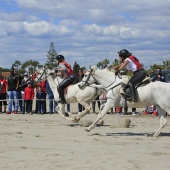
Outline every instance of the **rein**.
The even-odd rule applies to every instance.
[[[85,87],[87,84],[87,86],[91,86],[90,85],[88,82],[90,78],[91,75],[96,81],[95,77],[93,77],[92,72],[93,71],[88,71],[86,72],[90,72],[86,80],[87,81],[83,81],[83,80],[81,81],[85,83]]]
[[[88,77],[87,77],[86,81],[81,81],[85,83],[85,86],[90,86],[89,82],[88,82],[90,78],[91,75],[95,80],[98,84],[99,83],[98,80],[93,76],[96,74],[92,74],[92,71],[88,71],[89,73]],[[109,85],[105,88],[107,88],[114,84],[116,81],[116,79],[117,75],[115,78],[115,81],[114,81]],[[111,89],[112,89],[122,84],[120,83],[118,83],[118,84],[112,87]],[[120,78],[120,77],[118,74],[119,78]]]

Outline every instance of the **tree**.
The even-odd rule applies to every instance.
[[[17,72],[18,71],[18,67],[22,64],[19,60],[16,60],[13,65],[13,66],[17,68]]]
[[[165,60],[167,61],[163,61],[163,69],[165,70],[169,70],[170,68],[170,60]]]
[[[99,62],[95,65],[100,69],[101,69],[102,65],[102,62]]]
[[[103,69],[107,67],[110,62],[108,59],[106,59],[102,61],[97,63],[96,66],[101,69]]]
[[[52,41],[50,45],[50,49],[47,53],[47,57],[46,64],[50,69],[51,67],[51,69],[57,66],[55,59],[55,58],[57,55],[57,53],[55,49],[54,44]]]
[[[39,64],[39,62],[38,61],[28,60],[30,61],[25,61],[27,62],[23,63],[21,69],[25,70],[27,67],[29,71],[31,74],[35,71],[35,69]]]
[[[106,59],[102,62],[103,68],[106,68],[110,62],[108,59]]]
[[[76,82],[78,82],[78,76],[80,67],[79,64],[78,65],[76,61],[75,61],[73,68],[74,73],[76,77],[75,83]]]

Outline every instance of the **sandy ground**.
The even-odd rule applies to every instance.
[[[76,124],[71,123],[63,119],[57,114],[47,115],[22,115],[18,114],[16,115],[12,114],[10,115],[0,114],[0,170],[21,170],[25,169],[32,170],[108,170],[116,169],[114,170],[152,170],[150,169],[159,170],[170,170],[170,163],[169,159],[170,155],[170,119],[168,118],[168,124],[162,131],[161,136],[157,138],[151,137],[146,137],[145,133],[154,133],[159,125],[159,118],[148,115],[130,116],[132,115],[122,116],[125,117],[130,118],[131,122],[130,128],[110,128],[111,121],[117,119],[119,115],[111,115],[107,114],[104,119],[104,126],[97,127],[90,132],[84,131],[84,127],[81,127]],[[97,115],[93,114],[90,114],[83,118],[94,121]],[[71,104],[71,111],[77,111],[77,104]],[[75,117],[75,114],[70,115]]]

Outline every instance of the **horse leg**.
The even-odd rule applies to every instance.
[[[98,116],[95,122],[90,126],[85,129],[87,132],[90,132],[92,128],[93,130],[99,121],[100,122],[107,113],[113,106],[114,108],[114,104],[112,103],[114,103],[112,99],[110,100],[111,99],[107,99],[107,101],[103,107],[102,111],[101,112]]]
[[[88,102],[81,101],[77,101],[86,109],[84,110],[77,115],[79,116],[74,117],[72,120],[72,122],[76,123],[83,117],[87,114],[89,114],[91,109],[90,104],[86,103]]]
[[[67,117],[64,115],[65,111],[65,104],[58,103],[57,107],[56,108],[57,111],[61,116],[62,117],[67,120],[72,121],[72,119],[68,117]]]
[[[167,124],[166,115],[166,111],[162,109],[159,105],[156,105],[158,112],[158,113],[160,117],[160,125],[157,131],[155,132],[154,137],[158,137],[161,131],[165,126]]]

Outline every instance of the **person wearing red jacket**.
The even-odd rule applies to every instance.
[[[28,81],[28,86],[25,88],[24,93],[24,99],[26,107],[26,112],[32,114],[32,106],[35,93],[34,95],[34,89],[32,85],[31,81]]]
[[[135,87],[137,84],[138,83],[142,81],[146,76],[146,73],[138,59],[134,56],[128,50],[124,49],[122,49],[122,50],[118,52],[120,59],[122,63],[119,65],[114,67],[117,71],[115,72],[116,76],[120,71],[122,69],[125,67],[129,70],[133,72],[133,76],[130,79],[128,83],[128,86],[130,90],[130,96],[128,97],[130,101],[136,102],[138,101],[136,88]]]
[[[46,82],[47,82],[46,80],[39,82],[38,83],[36,87],[36,92],[39,90],[37,89],[40,85],[42,87],[42,91],[46,94],[44,95],[47,95],[46,86]],[[34,113],[38,113],[38,102],[36,98],[36,105]],[[35,71],[32,77],[32,81],[33,80],[35,79],[37,74],[36,71]],[[46,114],[46,99],[44,103],[44,109]]]
[[[0,81],[1,85],[0,100],[0,112],[2,112],[2,102],[4,106],[4,113],[6,113],[7,103],[6,99],[7,93],[7,82],[5,78],[3,77],[1,73],[0,74]]]

